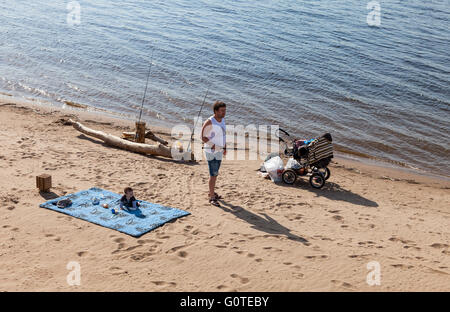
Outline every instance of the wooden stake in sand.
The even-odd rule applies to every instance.
[[[136,134],[135,141],[138,143],[145,143],[145,129],[146,123],[142,121],[137,121],[136,124]]]
[[[169,158],[173,158],[172,156],[171,147],[160,144],[162,143],[152,145],[148,144],[139,143],[131,142],[116,136],[99,131],[91,129],[85,126],[78,122],[76,122],[69,118],[69,121],[75,129],[85,134],[99,139],[103,141],[107,144],[113,146],[126,150],[138,153],[148,154],[152,155],[161,156]],[[195,159],[193,152],[190,156],[191,161]],[[176,150],[179,151],[178,147]]]
[[[145,134],[145,138],[155,141],[167,146],[168,144],[169,143],[165,140],[157,136],[150,130],[146,130]],[[122,134],[122,138],[130,141],[134,141],[136,136],[136,133],[134,132],[123,132]]]

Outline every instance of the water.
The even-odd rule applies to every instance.
[[[218,99],[227,102],[228,124],[276,124],[301,137],[309,138],[331,131],[339,150],[370,156],[450,177],[450,125],[450,58],[450,1],[381,1],[381,27],[369,27],[366,21],[368,1],[355,0],[341,1],[238,1],[222,0],[200,1],[188,0],[166,1],[109,0],[81,1],[81,25],[71,26],[67,24],[67,1],[8,1],[0,0],[0,92],[22,97],[31,97],[55,103],[69,101],[109,110],[137,118],[151,56],[154,47],[153,67],[143,117],[157,124],[192,123],[210,83],[208,103]],[[210,114],[208,106],[202,115],[206,119]]]

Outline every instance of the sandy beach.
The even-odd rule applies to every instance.
[[[87,137],[62,121],[74,117],[89,127],[117,135],[134,129],[134,122],[88,112],[45,107],[14,101],[0,101],[0,173],[1,220],[0,225],[0,291],[370,291],[450,291],[450,181],[338,157],[330,164],[331,176],[322,190],[314,190],[304,178],[292,186],[275,184],[256,175],[262,161],[224,161],[218,183],[218,192],[224,196],[221,209],[210,205],[207,200],[208,169],[205,161],[190,164],[132,153],[105,145],[99,140]],[[39,208],[39,204],[54,196],[59,196],[90,188],[95,186],[122,194],[124,186],[131,186],[139,199],[187,210],[192,214],[176,220],[137,238],[47,209]],[[79,261],[81,268],[81,286],[68,286],[66,279],[70,261]],[[42,173],[52,174],[53,183],[52,194],[41,194],[36,187],[35,176]],[[369,286],[365,279],[369,271],[366,264],[377,260],[381,270],[381,285]],[[155,129],[162,137],[171,139],[163,129]]]

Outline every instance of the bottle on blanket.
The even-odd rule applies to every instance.
[[[124,194],[120,200],[120,207],[121,209],[130,210],[136,210],[139,206],[141,204],[139,204],[134,196],[134,195],[133,191],[131,187],[126,187],[124,190]]]

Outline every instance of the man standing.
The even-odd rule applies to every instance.
[[[215,192],[215,187],[218,174],[222,159],[223,156],[226,155],[226,127],[224,118],[226,113],[226,104],[220,101],[216,101],[213,106],[214,115],[207,119],[203,125],[201,133],[201,137],[204,144],[205,155],[208,162],[209,172],[210,176],[209,183],[209,202],[213,205],[220,206],[218,200],[222,197]]]

